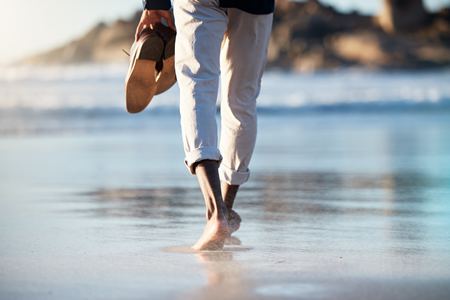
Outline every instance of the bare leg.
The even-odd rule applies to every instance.
[[[223,181],[221,189],[222,191],[222,196],[228,212],[227,218],[230,230],[230,234],[236,231],[240,228],[241,218],[238,213],[234,210],[232,209],[234,204],[235,199],[240,186],[238,185],[230,185]]]
[[[230,185],[225,182],[223,182],[221,188],[222,192],[222,196],[225,204],[228,210],[228,213],[233,207],[234,201],[237,193],[240,186],[238,185]]]
[[[227,220],[227,216],[228,214],[226,206],[222,199],[220,181],[218,173],[218,169],[219,165],[217,161],[209,160],[205,160],[198,163],[195,170],[205,202],[205,204],[207,211],[207,222],[203,234],[193,247],[196,250],[218,250],[222,249],[226,238],[230,235],[230,231]]]

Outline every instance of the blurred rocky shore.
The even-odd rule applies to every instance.
[[[445,8],[438,12],[430,13],[424,10],[421,0],[384,0],[384,7],[378,16],[366,16],[355,12],[343,13],[316,0],[310,0],[303,2],[291,2],[287,0],[277,0],[277,7],[274,17],[273,31],[268,54],[268,68],[299,71],[312,71],[345,67],[357,67],[375,69],[420,69],[450,67],[450,8]],[[113,63],[126,62],[128,58],[121,49],[129,49],[134,37],[134,32],[140,16],[138,12],[128,20],[119,20],[110,24],[100,23],[83,36],[61,47],[21,60],[21,64],[42,65],[74,64],[89,63]]]

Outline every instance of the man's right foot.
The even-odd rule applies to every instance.
[[[203,234],[194,246],[192,246],[192,249],[200,251],[205,250],[219,250],[223,249],[224,243],[226,238],[230,236],[230,230],[226,219],[219,219],[212,217],[207,223],[204,230]]]

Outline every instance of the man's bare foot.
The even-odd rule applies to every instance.
[[[228,223],[230,231],[230,235],[231,234],[237,231],[240,227],[241,222],[241,218],[239,214],[235,211],[231,209],[230,211],[229,209],[228,219]]]
[[[219,219],[216,217],[212,217],[207,223],[204,230],[203,234],[197,242],[192,248],[195,250],[219,250],[223,249],[225,239],[230,235],[230,230],[226,219]]]

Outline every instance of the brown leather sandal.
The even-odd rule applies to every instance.
[[[130,53],[130,64],[126,80],[125,91],[126,89],[126,108],[129,113],[137,113],[145,109],[151,101],[156,92],[157,87],[156,80],[158,71],[156,67],[159,61],[161,61],[164,51],[164,42],[160,35],[153,30],[145,29],[141,34],[138,40],[132,45]]]
[[[164,41],[164,53],[162,63],[162,70],[158,73],[156,81],[157,81],[157,85],[156,96],[166,91],[172,87],[177,81],[175,71],[174,55],[175,53],[175,44],[176,32],[169,27],[165,26],[161,24],[157,24],[155,28],[156,32],[161,36]]]

